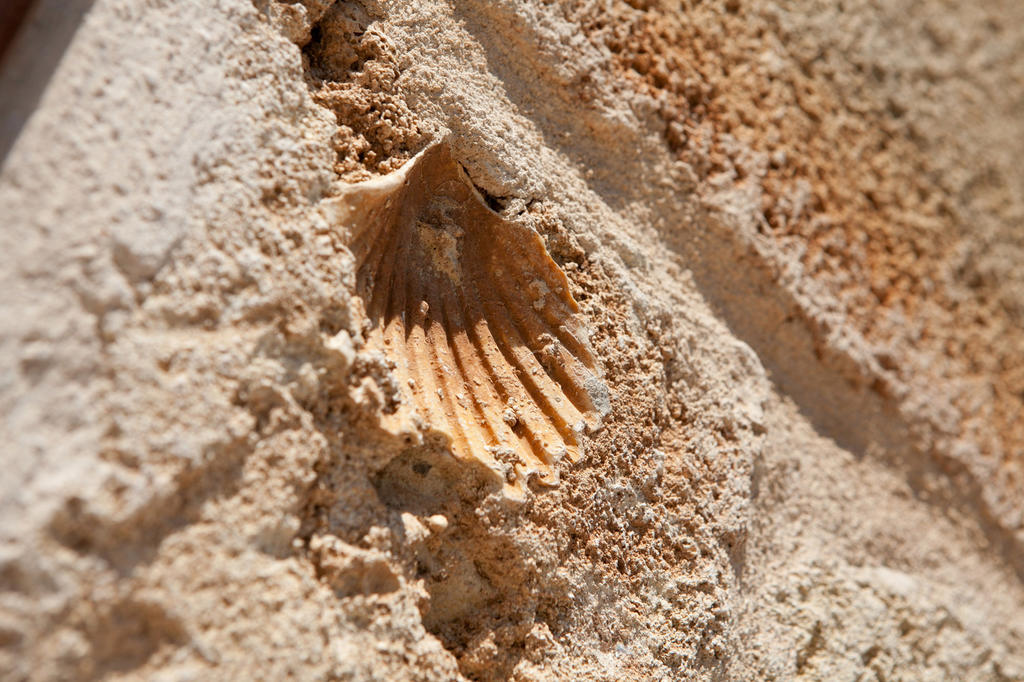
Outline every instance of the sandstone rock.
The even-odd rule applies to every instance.
[[[718,1],[359,0],[37,3],[0,62],[3,156],[0,174],[0,354],[0,675],[5,679],[1024,679],[1024,169],[1024,6],[1014,2]],[[515,269],[525,249],[536,256],[509,316],[527,331],[554,306],[577,305],[579,319],[498,350],[551,377],[570,337],[593,353],[594,424],[561,435],[581,445],[576,457],[551,457],[552,485],[497,486],[481,462],[511,473],[516,450],[450,451],[451,423],[374,335],[353,215],[338,208],[356,183],[389,177],[442,140],[463,186],[490,230]],[[533,418],[520,403],[440,393],[449,408],[517,435]],[[451,329],[427,340],[458,349]],[[411,212],[394,223],[419,230]],[[437,200],[441,218],[460,210]]]

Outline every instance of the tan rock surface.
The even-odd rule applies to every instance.
[[[42,0],[0,67],[0,105],[31,111],[0,167],[0,439],[0,677],[7,679],[931,679],[1024,680],[1024,170],[1024,18],[1019,3],[845,0],[665,2],[504,0],[94,1],[35,102],[23,65],[48,63],[45,16],[56,3]],[[511,235],[536,233],[567,282],[609,394],[600,429],[581,434],[582,457],[555,462],[559,483],[509,496],[444,451],[443,439],[411,445],[387,420],[407,393],[393,359],[374,345],[350,222],[336,206],[356,182],[388,175],[440,139]],[[419,435],[446,427],[425,419]]]

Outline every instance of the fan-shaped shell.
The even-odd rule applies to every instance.
[[[413,410],[427,426],[448,436],[450,451],[457,459],[475,458],[519,491],[531,475],[550,485],[558,481],[556,464],[562,457],[577,460],[583,429],[596,427],[607,406],[607,390],[597,376],[597,368],[565,276],[546,251],[540,236],[529,228],[505,220],[489,209],[452,155],[447,142],[432,145],[393,174],[350,186],[342,195],[343,220],[349,224],[350,247],[357,260],[357,286],[371,325],[367,344],[393,360],[403,393],[403,409]]]

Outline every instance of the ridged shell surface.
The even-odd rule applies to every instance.
[[[607,395],[565,276],[547,252],[537,232],[503,219],[488,207],[453,157],[447,142],[434,144],[393,174],[349,187],[342,196],[343,221],[349,225],[350,247],[357,260],[357,286],[371,325],[367,345],[382,352],[394,363],[402,392],[402,410],[411,411],[413,419],[448,438],[446,445],[457,459],[476,459],[519,492],[530,477],[549,485],[558,481],[557,463],[563,458],[578,460],[582,432],[597,425],[607,406]]]

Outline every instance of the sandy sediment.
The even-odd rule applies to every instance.
[[[0,672],[12,679],[1024,679],[1024,231],[1022,8],[996,0],[951,7],[937,2],[648,2],[223,0],[216,3],[95,0],[58,56],[38,52],[48,0],[41,0],[0,66],[0,99],[27,115],[0,168],[0,439]],[[451,164],[429,166],[414,195],[397,188],[440,143]],[[7,66],[54,64],[36,86]],[[427,308],[394,301],[420,295]]]

